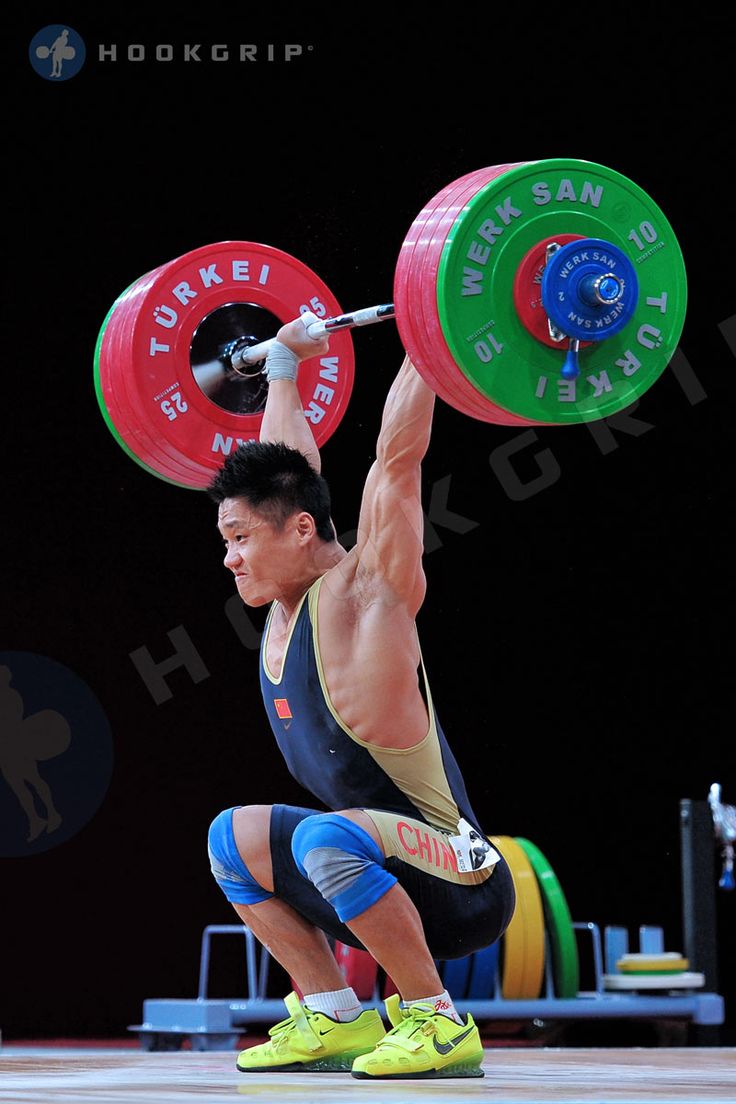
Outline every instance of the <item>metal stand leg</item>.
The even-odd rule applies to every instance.
[[[707,802],[683,799],[680,804],[682,887],[684,951],[692,969],[705,975],[705,991],[714,993],[718,992],[717,938],[716,919],[715,880],[713,857],[714,845],[712,816]],[[694,1045],[714,1046],[719,1044],[720,1035],[719,1026],[693,1024],[690,1028]]]
[[[246,966],[248,990],[248,999],[252,1000],[262,995],[260,991],[265,985],[265,980],[267,976],[267,968],[264,964],[264,958],[268,957],[267,952],[263,948],[261,961],[260,982],[257,978],[256,962],[255,938],[247,925],[241,924],[233,925],[207,925],[203,932],[201,948],[198,999],[202,1000],[207,998],[208,990],[211,935],[216,934],[229,934],[244,935],[246,944]]]

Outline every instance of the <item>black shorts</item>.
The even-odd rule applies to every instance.
[[[497,862],[492,875],[480,884],[465,885],[447,881],[421,870],[391,855],[385,862],[385,869],[395,876],[415,905],[421,918],[428,947],[433,957],[439,959],[459,958],[488,946],[503,934],[513,914],[515,897],[510,870],[503,857]],[[350,929],[339,920],[334,909],[299,871],[292,854],[291,841],[296,826],[304,819],[319,812],[312,809],[283,805],[273,805],[270,826],[270,844],[275,894],[312,924],[348,946],[365,949]]]

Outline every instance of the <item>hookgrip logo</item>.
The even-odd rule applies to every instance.
[[[38,75],[49,81],[65,81],[76,75],[81,69],[85,61],[86,47],[81,37],[73,28],[62,25],[48,25],[36,33],[29,46],[29,58],[32,66]]]
[[[46,657],[26,652],[0,652],[0,857],[23,857],[50,850],[74,836],[92,819],[105,797],[112,773],[113,745],[109,722],[97,698],[85,682],[65,666]]]
[[[172,63],[182,62],[194,66],[237,62],[248,68],[254,63],[294,64],[314,56],[314,45],[306,43],[280,42],[241,43],[223,42],[152,43],[140,41],[126,43],[106,41],[90,43],[90,57],[95,59],[99,68],[127,64],[134,68],[149,64],[172,67]],[[47,81],[64,81],[76,75],[83,66],[87,52],[85,44],[80,35],[70,27],[62,25],[48,25],[35,34],[29,46],[29,60],[37,74]]]

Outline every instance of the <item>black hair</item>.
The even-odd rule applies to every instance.
[[[335,531],[330,517],[331,507],[330,493],[326,480],[313,468],[302,453],[281,442],[268,443],[251,441],[241,445],[228,457],[208,488],[208,494],[218,504],[227,498],[242,498],[277,530],[282,529],[287,519],[296,512],[304,511],[313,517],[319,538],[327,543],[335,540]]]

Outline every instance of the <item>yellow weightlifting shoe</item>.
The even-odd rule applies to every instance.
[[[377,1010],[365,1010],[355,1021],[339,1023],[325,1015],[302,1006],[296,994],[292,992],[284,999],[289,1017],[269,1030],[270,1041],[241,1051],[235,1064],[240,1072],[294,1071],[299,1072],[349,1072],[354,1060],[359,1056],[370,1052],[385,1035],[385,1028]]]
[[[393,1027],[372,1052],[356,1059],[352,1067],[352,1077],[370,1079],[484,1077],[482,1068],[483,1050],[478,1030],[471,1016],[467,1015],[466,1024],[462,1025],[435,1011],[431,1004],[417,1004],[404,1009],[400,1005],[400,997],[395,994],[386,1000],[386,1010]]]

